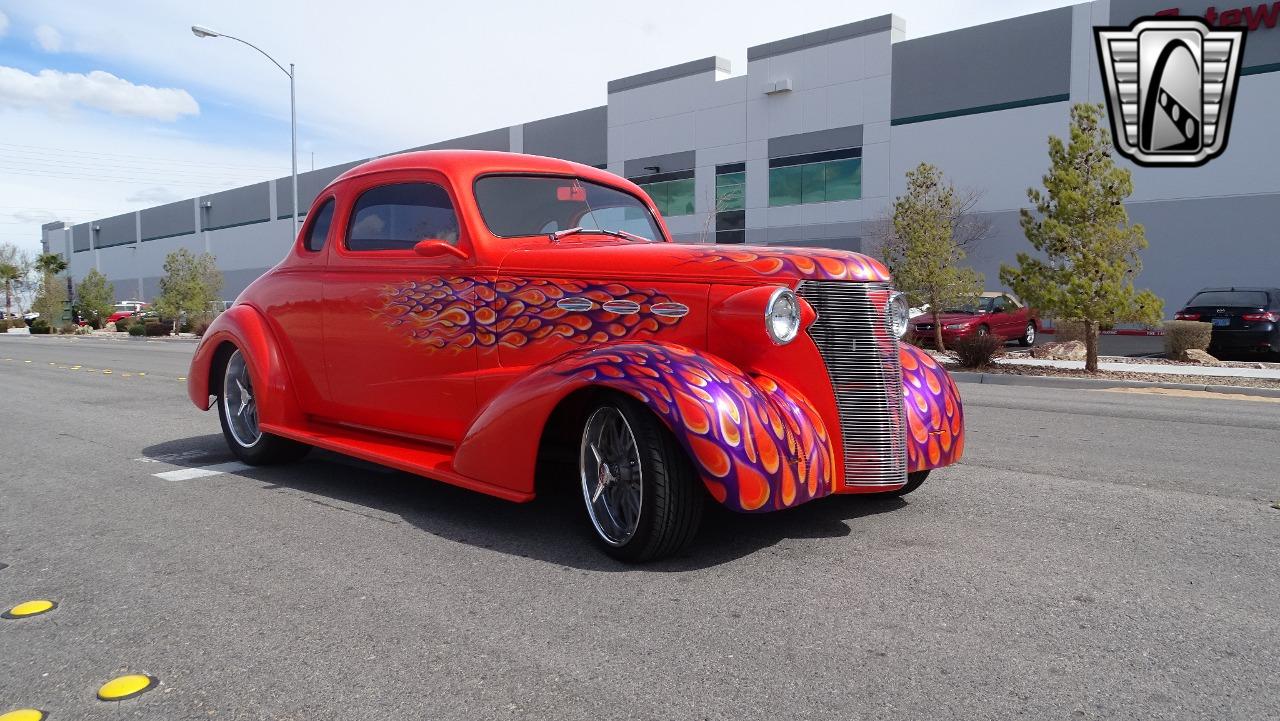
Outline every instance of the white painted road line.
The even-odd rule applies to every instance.
[[[225,473],[233,473],[248,470],[251,466],[238,461],[195,468],[187,468],[153,474],[157,478],[170,481],[185,481],[200,478],[219,475]]]

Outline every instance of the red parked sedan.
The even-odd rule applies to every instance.
[[[961,338],[972,335],[996,335],[1005,340],[1016,340],[1023,347],[1034,344],[1039,325],[1038,313],[1009,292],[989,292],[981,293],[976,303],[956,308],[949,308],[939,315],[944,343],[949,344]],[[917,317],[912,329],[918,341],[928,343],[934,339],[934,327],[931,313]]]

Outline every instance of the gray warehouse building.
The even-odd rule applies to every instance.
[[[549,155],[601,167],[644,184],[661,208],[679,241],[815,245],[870,251],[874,228],[905,185],[904,173],[922,161],[937,165],[958,187],[982,193],[976,210],[992,223],[991,235],[970,252],[970,261],[996,289],[998,266],[1028,247],[1016,220],[1029,186],[1039,185],[1048,165],[1046,137],[1066,134],[1070,104],[1104,101],[1092,27],[1123,24],[1158,12],[1202,16],[1213,11],[1219,23],[1234,21],[1250,27],[1227,151],[1201,168],[1133,168],[1135,192],[1127,204],[1131,219],[1145,225],[1150,244],[1138,283],[1165,298],[1167,314],[1205,285],[1280,285],[1280,144],[1274,140],[1280,109],[1280,2],[1232,9],[1198,0],[1098,0],[908,41],[902,17],[885,15],[748,48],[746,74],[732,75],[725,59],[710,57],[610,81],[606,105],[414,148],[469,148]],[[180,247],[216,254],[230,298],[282,257],[292,240],[290,179],[286,177],[72,226],[51,222],[42,231],[48,251],[65,253],[75,280],[96,267],[113,281],[121,297],[155,296],[165,255]],[[299,201],[304,209],[329,181],[360,161],[300,174]]]

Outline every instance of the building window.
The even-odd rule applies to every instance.
[[[861,148],[846,149],[771,159],[769,173],[769,206],[782,206],[857,199],[861,198]]]
[[[719,244],[740,244],[745,242],[745,195],[746,175],[744,162],[716,166],[715,207],[715,241]]]
[[[668,217],[694,214],[695,208],[694,170],[687,170],[674,172],[658,173],[650,175],[630,178],[652,198],[661,215]]]

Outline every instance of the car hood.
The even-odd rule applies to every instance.
[[[710,282],[745,282],[772,280],[785,282],[801,280],[842,280],[876,282],[890,282],[889,272],[879,261],[858,253],[831,249],[701,245],[670,243],[641,243],[624,241],[576,242],[565,239],[557,243],[519,248],[508,253],[501,263],[501,272],[526,276],[597,277],[638,277]]]
[[[977,321],[985,316],[982,314],[976,314],[957,312],[939,313],[939,321],[942,325]],[[924,315],[913,318],[913,322],[933,322],[932,315],[926,312]]]

